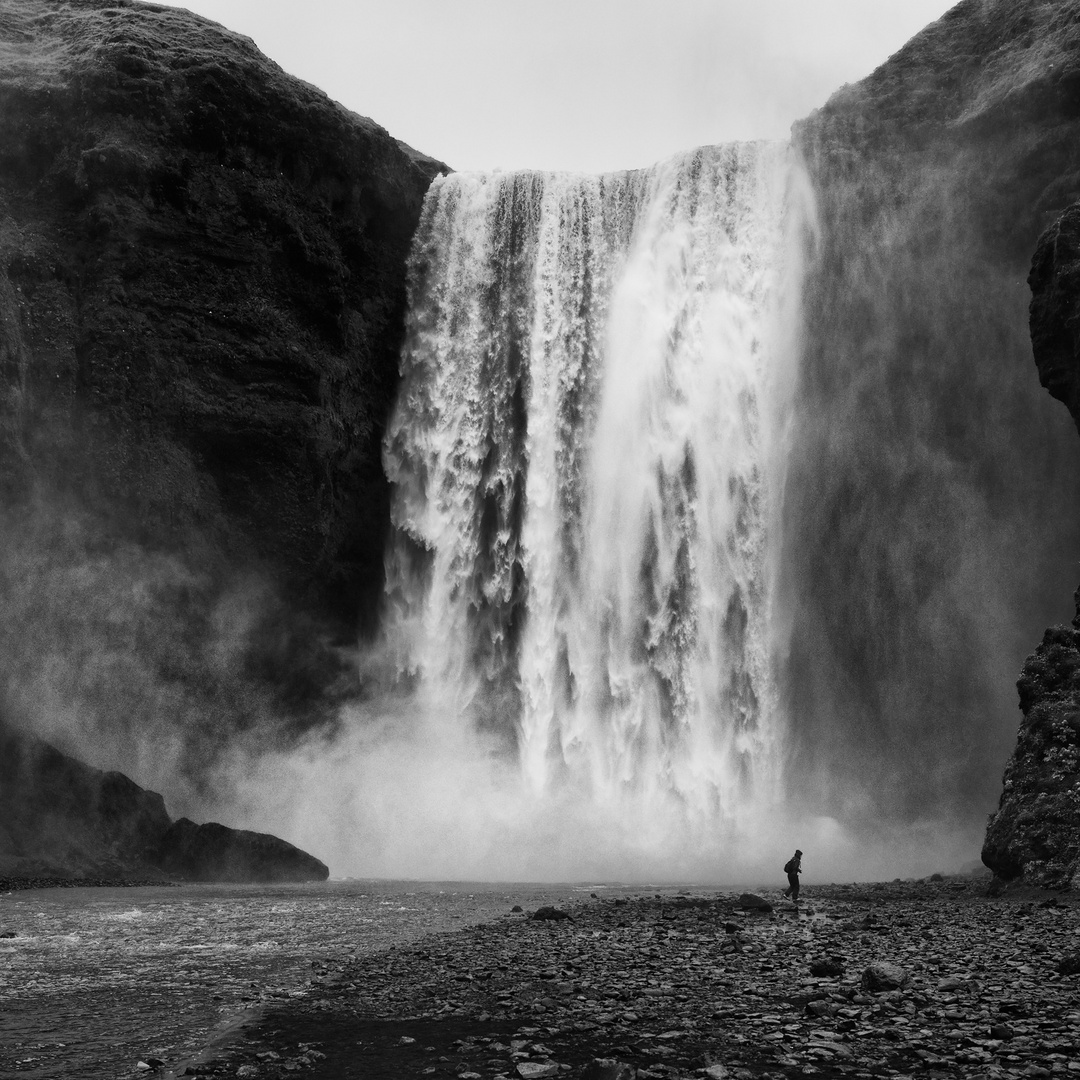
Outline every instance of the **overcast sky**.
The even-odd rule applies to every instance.
[[[253,38],[259,48],[288,71],[316,85],[350,109],[376,120],[395,136],[461,170],[531,168],[596,171],[645,166],[681,150],[704,144],[752,138],[786,138],[792,122],[819,106],[842,84],[860,79],[953,5],[947,0],[306,0],[185,0],[170,6],[186,7]]]

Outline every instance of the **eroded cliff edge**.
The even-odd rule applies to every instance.
[[[164,731],[199,749],[238,731],[265,743],[330,716],[335,695],[355,693],[355,674],[335,646],[355,638],[358,617],[374,617],[389,506],[379,444],[396,383],[409,243],[429,181],[443,168],[267,60],[249,40],[187,11],[117,0],[9,0],[0,12],[0,581],[5,599],[0,661],[5,708],[52,736],[67,730],[151,743]]]
[[[196,881],[281,882],[321,881],[329,877],[326,864],[274,835],[228,828],[216,823],[197,825],[184,817],[173,822],[160,795],[143,789],[121,772],[95,770],[39,739],[9,729],[0,719],[0,877],[90,879],[164,878]]]

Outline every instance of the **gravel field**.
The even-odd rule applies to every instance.
[[[161,1076],[361,1078],[456,1077],[466,1080],[560,1076],[615,1080],[676,1080],[693,1077],[1080,1076],[1080,906],[1066,894],[1009,893],[989,898],[984,880],[959,879],[807,888],[798,907],[769,892],[772,910],[749,910],[738,893],[676,891],[586,894],[563,907],[570,918],[544,920],[508,912],[493,921],[363,956],[333,956],[316,964],[308,993],[261,1013],[201,1054],[162,1070]]]

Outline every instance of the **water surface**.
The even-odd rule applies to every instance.
[[[301,993],[328,961],[503,915],[515,904],[533,906],[569,895],[569,888],[496,884],[348,881],[282,886],[189,885],[173,887],[47,889],[0,894],[0,931],[15,931],[16,938],[0,940],[0,1077],[52,1080],[61,1077],[106,1080],[137,1075],[138,1060],[153,1056],[171,1063],[199,1049],[215,1029],[243,1010]]]

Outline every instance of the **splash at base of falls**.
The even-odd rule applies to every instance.
[[[398,405],[386,437],[384,460],[393,488],[393,538],[388,555],[386,633],[397,674],[413,687],[406,730],[392,734],[406,749],[401,768],[470,777],[444,811],[487,817],[461,826],[489,837],[503,825],[546,814],[585,851],[612,851],[679,864],[736,850],[749,824],[777,808],[784,734],[775,687],[772,620],[773,521],[783,479],[784,386],[790,379],[790,309],[783,300],[798,293],[798,258],[789,258],[803,191],[785,145],[739,144],[698,150],[646,171],[587,177],[556,174],[454,175],[437,180],[428,195],[412,253],[410,307]],[[554,854],[555,839],[535,839]]]

